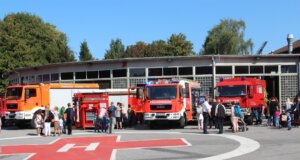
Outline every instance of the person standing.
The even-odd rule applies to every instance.
[[[66,120],[64,116],[65,111],[65,107],[63,106],[62,106],[59,111],[59,115],[62,117],[63,125],[62,129],[62,133],[66,134]]]
[[[278,106],[278,101],[276,97],[272,97],[269,102],[269,107],[270,113],[269,122],[273,122],[273,126],[275,126],[276,120],[276,118],[275,113]]]
[[[35,124],[37,135],[37,136],[41,136],[40,132],[41,134],[41,131],[42,127],[43,129],[43,124],[42,111],[40,110],[38,110],[36,114],[35,120]]]
[[[211,116],[209,120],[209,124],[210,128],[211,129],[214,124],[215,128],[219,128],[218,127],[216,120],[215,114],[216,106],[217,102],[216,104],[216,99],[212,99],[210,106],[211,104]]]
[[[44,126],[45,132],[45,136],[51,136],[51,122],[54,117],[52,113],[49,109],[47,109],[45,110],[45,114],[44,123],[45,121]]]
[[[232,130],[232,132],[235,133],[239,131],[238,121],[238,117],[239,117],[241,112],[239,107],[237,106],[236,106],[234,102],[231,102],[231,117],[232,127],[233,125]]]
[[[102,106],[100,110],[99,119],[100,117],[101,125],[101,131],[104,132],[104,130],[106,134],[107,131],[107,120],[108,122],[107,117],[107,111],[105,107],[106,106]]]
[[[224,105],[220,103],[222,102],[218,99],[217,102],[217,103],[215,111],[215,115],[219,130],[218,134],[219,132],[219,134],[223,134],[224,119],[225,119],[226,114],[226,110]]]
[[[112,132],[113,132],[116,121],[116,112],[117,108],[114,104],[112,101],[108,109],[109,117],[110,126],[109,129],[109,133],[112,134]]]
[[[209,119],[211,112],[211,107],[208,102],[209,98],[208,100],[208,97],[206,97],[205,100],[202,105],[203,117],[204,121],[202,122],[204,123],[203,132],[204,134],[208,134],[207,128],[208,128]]]
[[[197,106],[196,110],[197,112],[198,128],[198,130],[203,130],[203,118],[204,120],[203,116],[203,112],[202,107],[200,103],[198,103]]]
[[[56,105],[53,112],[54,118],[54,136],[59,135],[60,135],[59,128],[59,115],[58,108]]]
[[[65,112],[66,116],[66,121],[68,133],[68,135],[71,135],[72,133],[72,128],[74,121],[74,110],[70,103],[68,103],[68,107]]]
[[[120,102],[118,102],[117,105],[115,113],[117,125],[117,129],[122,129],[122,115],[121,114],[122,110],[122,106]]]

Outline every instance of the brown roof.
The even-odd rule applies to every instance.
[[[283,47],[272,52],[272,54],[281,54],[288,53],[288,46],[287,45]],[[293,53],[299,53],[300,47],[300,40],[298,40],[294,42],[293,45]]]

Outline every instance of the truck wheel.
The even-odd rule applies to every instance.
[[[249,125],[253,125],[253,116],[251,115],[252,116],[247,116],[245,119],[246,124]]]
[[[180,120],[179,121],[179,126],[180,128],[184,128],[186,124],[186,120],[184,116],[181,116]]]

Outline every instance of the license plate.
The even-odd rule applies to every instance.
[[[164,113],[157,113],[158,116],[164,116],[166,114]]]

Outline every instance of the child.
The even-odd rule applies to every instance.
[[[62,133],[64,129],[64,122],[62,116],[63,115],[60,115],[59,124],[59,135],[62,134]]]
[[[275,122],[275,127],[277,128],[281,127],[279,125],[280,116],[280,112],[278,106],[275,113],[275,119],[276,117]]]

